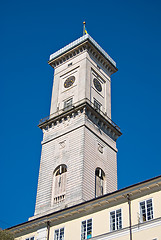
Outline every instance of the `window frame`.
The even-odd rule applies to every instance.
[[[61,164],[57,166],[53,172],[52,181],[52,193],[51,206],[52,206],[59,203],[63,202],[65,198],[67,186],[67,173],[68,169],[67,165],[63,164]],[[65,179],[64,187],[62,184],[61,187],[62,188],[64,188],[64,191],[60,191],[60,189],[57,189],[57,193],[55,187],[58,177],[60,179],[60,183],[62,183],[62,178],[63,180]],[[61,167],[63,172],[61,174],[60,171]],[[64,170],[65,168],[65,171],[63,171]],[[59,194],[58,192],[59,190]]]
[[[102,168],[98,167],[95,169],[95,198],[100,197],[98,196],[103,196],[105,193],[105,173]],[[101,182],[101,186],[100,186],[102,189],[102,194],[97,196],[97,178],[98,176]],[[101,175],[102,177],[96,175],[96,171],[101,171]]]
[[[139,210],[140,222],[142,223],[153,220],[154,218],[154,209],[153,198],[149,198],[141,201],[139,201]],[[147,217],[148,216],[147,213],[147,201],[148,201],[151,200],[152,206],[152,210],[153,214],[151,219],[148,220]],[[145,203],[146,218],[146,219],[144,222],[143,219],[141,207],[141,203],[145,202],[143,203]]]
[[[72,108],[73,104],[73,97],[71,97],[69,98],[64,100],[63,103],[63,108],[64,110],[68,110]],[[69,102],[71,103],[66,105],[67,102]]]
[[[65,239],[65,227],[64,226],[59,228],[54,229],[54,240],[55,240],[55,232],[58,231],[58,240],[60,240],[60,230],[63,229],[64,231],[64,236],[63,240]]]
[[[101,112],[101,108],[102,104],[97,100],[94,98],[93,97],[94,102],[93,100],[93,105],[94,109],[98,112]],[[96,102],[97,106],[95,104]],[[98,105],[99,107],[100,108],[97,107]]]
[[[118,209],[113,210],[109,212],[109,226],[110,230],[109,228],[110,232],[112,232],[117,231],[122,229],[123,227],[123,213],[122,208],[118,208]],[[117,229],[117,221],[116,212],[120,210],[121,212],[121,227]],[[115,212],[115,229],[113,229],[115,230],[111,229],[111,213],[114,212]],[[119,221],[118,222],[119,224]]]
[[[81,229],[80,236],[80,240],[83,240],[85,239],[82,239],[82,223],[85,222],[86,222],[86,227],[85,238],[86,239],[84,240],[91,239],[93,234],[93,219],[91,218],[83,220],[81,222],[81,227],[80,231]],[[87,238],[87,221],[89,221],[90,219],[92,223],[91,226],[92,230],[91,228],[91,237],[89,238]]]

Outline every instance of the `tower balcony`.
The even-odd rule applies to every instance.
[[[67,118],[65,117],[70,116],[74,113],[81,110],[81,109],[85,109],[86,112],[88,112],[88,117],[89,117],[93,116],[101,126],[105,125],[105,128],[113,132],[118,136],[121,136],[122,134],[120,130],[120,127],[117,125],[108,117],[106,112],[101,111],[101,110],[98,105],[95,104],[90,101],[90,100],[86,98],[79,101],[75,103],[72,103],[64,108],[44,118],[43,118],[39,121],[39,125],[38,125],[40,129],[45,129],[49,127],[55,122],[60,121],[61,118]]]

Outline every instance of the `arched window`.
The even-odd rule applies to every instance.
[[[104,191],[104,181],[105,175],[102,169],[100,168],[96,168],[95,173],[95,197],[97,197],[103,195]]]
[[[58,203],[64,200],[65,198],[66,186],[66,182],[67,166],[65,165],[61,165],[57,167],[54,172],[53,181],[53,201],[54,203]]]

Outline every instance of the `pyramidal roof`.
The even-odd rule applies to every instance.
[[[89,34],[85,34],[85,35],[81,37],[69,44],[52,54],[50,56],[49,61],[53,60],[59,56],[70,50],[84,42],[88,40],[89,41],[93,44],[96,49],[109,61],[116,67],[116,62],[103,50],[100,46]]]

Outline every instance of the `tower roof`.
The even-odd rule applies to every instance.
[[[102,54],[105,58],[106,59],[116,68],[116,62],[103,50],[100,46],[89,34],[85,34],[85,35],[79,38],[71,43],[67,45],[61,49],[50,55],[49,61],[51,61],[55,59],[61,55],[74,48],[86,41],[87,41],[87,40],[91,42],[94,47]]]

